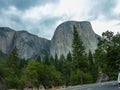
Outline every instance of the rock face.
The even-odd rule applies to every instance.
[[[90,23],[91,22],[84,21],[82,22],[69,21],[65,22],[61,24],[57,27],[53,37],[51,41],[50,49],[50,53],[52,56],[56,56],[54,55],[57,54],[59,58],[62,54],[66,56],[68,53],[72,51],[72,47],[73,31],[73,25],[75,25],[76,26],[80,36],[81,40],[82,40],[87,52],[88,52],[90,49],[93,53],[94,51],[97,47],[98,40],[97,39],[98,36],[95,34]]]
[[[15,31],[9,28],[5,27],[1,27],[0,30],[0,50],[4,53],[10,53],[14,47],[15,45],[18,49],[18,53],[20,58],[24,58],[26,59],[33,58],[39,54],[43,55],[47,52],[48,54],[49,52],[50,41],[46,39],[41,38],[37,36],[31,34],[25,31]]]
[[[54,35],[51,41],[43,38],[41,38],[35,35],[33,35],[25,31],[16,31],[6,27],[0,27],[0,50],[4,53],[10,53],[13,49],[15,45],[18,49],[18,53],[20,58],[24,58],[26,59],[33,58],[39,55],[44,56],[46,52],[54,57],[55,55],[56,54],[57,54],[59,58],[62,54],[66,56],[68,52],[70,52],[72,51],[72,47],[73,31],[73,25],[75,25],[76,26],[79,33],[80,37],[82,40],[86,49],[86,52],[90,51],[88,50],[90,49],[93,53],[96,48],[97,48],[97,44],[98,40],[97,39],[98,35],[95,34],[90,23],[90,22],[85,21],[81,22],[70,21],[60,24],[56,29]]]

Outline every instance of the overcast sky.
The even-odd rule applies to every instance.
[[[109,30],[115,32],[120,32],[120,0],[0,0],[0,27],[8,27],[12,28],[16,30],[26,30],[29,32],[37,35],[44,38],[51,39],[57,26],[61,23],[65,21],[71,20],[80,21],[90,21],[92,25],[94,32],[100,35],[101,35],[101,33],[107,30]]]

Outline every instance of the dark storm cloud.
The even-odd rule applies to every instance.
[[[42,7],[40,6],[45,6],[45,5],[50,3],[51,4],[55,4],[60,0],[6,0],[8,1],[4,0],[0,0],[0,26],[3,27],[8,27],[12,28],[16,30],[26,30],[34,34],[40,35],[38,34],[42,33],[44,38],[45,35],[48,39],[49,38],[52,36],[48,36],[44,34],[45,30],[49,32],[49,31],[54,28],[51,27],[55,25],[54,24],[57,22],[58,18],[59,17],[52,17],[54,16],[48,17],[42,17],[42,19],[41,20],[37,20],[37,22],[36,23],[32,22],[30,22],[26,20],[23,19],[24,13],[32,8],[36,7],[37,6]],[[55,30],[51,30],[53,31]]]
[[[43,5],[47,3],[55,3],[59,1],[57,0],[0,0],[0,8],[8,8],[10,6],[14,6],[19,9],[22,10],[29,9],[27,8],[33,7],[37,5]]]
[[[106,21],[113,20],[119,20],[120,18],[120,14],[118,15],[117,16],[114,12],[113,14],[113,9],[114,9],[117,3],[117,0],[82,0],[85,1],[85,7],[86,7],[85,11],[81,11],[81,12],[75,8],[73,8],[77,6],[73,3],[74,0],[71,3],[71,0],[49,0],[0,0],[0,26],[3,27],[3,26],[12,28],[16,30],[25,30],[29,31],[29,32],[40,36],[41,37],[48,38],[49,40],[52,36],[56,27],[57,27],[58,23],[68,20],[72,20],[76,17],[78,21],[80,19],[77,17],[83,15],[80,13],[85,13],[85,17],[84,14],[81,18],[81,19],[84,18],[84,20],[95,21],[99,20],[100,17],[103,16],[102,18]],[[80,5],[76,8],[81,8],[81,5]],[[69,12],[69,7],[73,7],[71,9]],[[68,12],[68,14],[65,13]],[[69,4],[70,2],[70,6]],[[68,4],[68,8],[67,6]],[[71,4],[72,3],[74,4]],[[76,14],[78,15],[75,15]]]

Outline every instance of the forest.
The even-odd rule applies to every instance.
[[[119,71],[120,57],[120,35],[119,33],[115,34],[113,32],[109,31],[103,32],[101,37],[98,38],[98,44],[97,48],[94,53],[90,50],[87,52],[85,52],[85,47],[78,33],[77,29],[74,25],[73,28],[74,32],[73,33],[72,52],[69,52],[66,57],[62,54],[60,58],[58,58],[57,53],[54,57],[49,55],[48,53],[43,57],[42,58],[40,54],[36,59],[31,59],[27,60],[18,58],[18,50],[15,46],[12,52],[8,55],[6,55],[1,52],[0,53],[0,79],[4,84],[6,89],[12,89],[25,90],[23,89],[27,87],[34,88],[38,88],[38,90],[39,90],[40,85],[43,85],[45,89],[52,88],[54,85],[54,87],[61,86],[65,85],[66,87],[69,86],[80,85],[84,84],[95,83],[97,82],[99,73],[102,72],[109,76],[109,80],[117,80],[117,76]]]

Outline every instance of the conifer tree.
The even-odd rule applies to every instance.
[[[39,55],[36,60],[37,62],[42,63],[41,56]]]
[[[72,63],[72,56],[70,52],[67,54],[67,59],[66,57],[67,61],[71,61]]]
[[[85,50],[82,40],[80,38],[79,34],[75,25],[73,27],[73,38],[72,49],[73,47],[72,54],[73,60],[75,68],[79,68],[80,72],[81,72],[80,75],[80,81],[82,85],[83,83],[82,71],[84,70],[86,64],[85,57],[86,57],[85,54]]]
[[[50,65],[49,55],[47,54],[46,53],[44,60],[44,64],[46,65]]]
[[[55,61],[54,59],[55,63],[54,63],[56,68],[58,69],[58,56],[59,55],[55,54]]]
[[[78,68],[81,68],[80,63],[81,65],[83,61],[83,57],[85,54],[85,50],[82,40],[81,40],[78,32],[76,27],[74,25],[73,27],[73,31],[74,29],[73,34],[73,41],[72,45],[73,51],[72,52],[73,60],[77,62],[75,64],[77,65],[74,65]]]
[[[93,56],[90,50],[89,51],[89,56],[88,54],[89,63],[90,67],[94,65]]]
[[[8,72],[6,74],[7,80],[6,78],[7,87],[10,88],[18,88],[20,84],[20,79],[19,78],[20,74],[19,67],[18,62],[19,64],[18,51],[16,47],[16,45],[13,50],[10,54],[6,62],[6,67]]]
[[[53,57],[54,56],[50,56],[50,63],[51,65],[55,65],[55,61]]]
[[[12,69],[18,68],[18,59],[19,61],[18,54],[18,50],[16,46],[15,46],[13,50],[10,54],[6,62],[7,67],[14,68]]]

